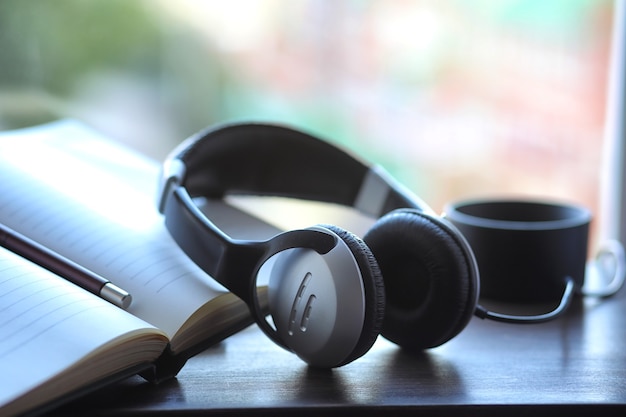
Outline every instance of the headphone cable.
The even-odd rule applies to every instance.
[[[574,280],[570,277],[566,277],[566,285],[559,304],[555,309],[547,313],[538,315],[519,316],[503,314],[490,311],[479,305],[477,306],[474,314],[479,318],[508,323],[517,324],[532,324],[546,322],[556,318],[566,311],[573,299],[574,293]]]

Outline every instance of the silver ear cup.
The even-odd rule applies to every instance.
[[[323,256],[310,249],[290,249],[277,255],[269,277],[268,294],[270,314],[278,335],[285,345],[310,365],[325,368],[338,366],[350,355],[359,341],[364,326],[366,305],[365,291],[361,271],[351,252],[343,240],[337,238],[337,245]]]

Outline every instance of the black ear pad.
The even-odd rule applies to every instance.
[[[376,340],[381,330],[385,312],[385,292],[383,279],[378,264],[371,251],[363,241],[352,233],[333,225],[322,225],[322,226],[336,233],[347,245],[353,254],[362,275],[365,292],[366,302],[365,320],[361,334],[356,346],[348,357],[339,366],[346,364],[362,356],[369,350]]]
[[[386,297],[385,317],[381,334],[386,338],[405,348],[419,350],[441,345],[458,334],[467,324],[475,311],[479,289],[478,273],[473,256],[460,234],[444,221],[415,210],[401,209],[389,213],[378,220],[363,239],[376,257],[385,281]]]

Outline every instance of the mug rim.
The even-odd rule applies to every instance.
[[[576,204],[559,202],[542,199],[530,199],[518,198],[496,199],[486,198],[480,199],[463,200],[446,204],[444,210],[443,217],[454,222],[470,226],[491,229],[514,230],[555,230],[571,228],[589,224],[592,217],[591,212],[586,208]],[[523,213],[527,218],[515,217],[518,213]]]

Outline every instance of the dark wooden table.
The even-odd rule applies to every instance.
[[[380,337],[370,352],[352,364],[331,371],[311,370],[296,357],[272,344],[256,327],[251,327],[189,361],[176,379],[156,386],[134,377],[59,408],[52,415],[224,415],[345,415],[348,411],[364,415],[508,415],[611,415],[626,415],[626,289],[604,302],[589,298],[577,300],[564,317],[549,323],[534,325],[510,325],[474,319],[460,335],[443,346],[418,355],[410,355]]]

